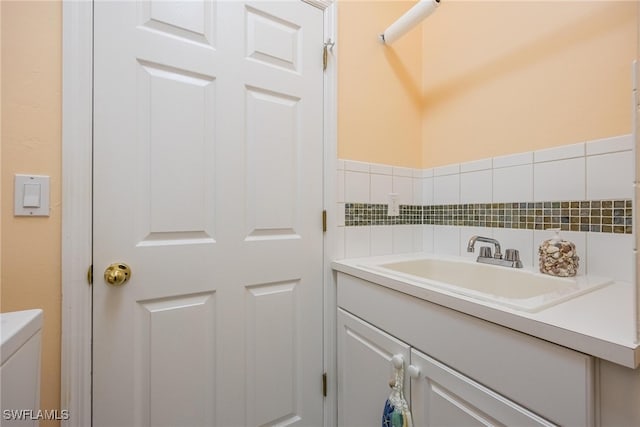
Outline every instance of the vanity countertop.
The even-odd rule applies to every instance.
[[[415,253],[407,254],[347,259],[333,262],[332,267],[336,271],[360,278],[397,291],[542,339],[627,367],[636,368],[640,363],[640,346],[636,341],[636,330],[635,285],[627,282],[615,282],[611,284],[534,313],[515,310],[497,304],[476,299],[444,290],[415,283],[369,267],[385,263],[403,261],[428,257],[438,257],[433,254]]]

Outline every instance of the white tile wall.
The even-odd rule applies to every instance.
[[[393,175],[395,176],[408,177],[413,177],[414,173],[414,169],[410,168],[398,167],[393,167]]]
[[[492,177],[493,173],[492,170],[480,170],[482,171],[477,171],[460,174],[460,203],[466,204],[475,203],[491,203],[493,190],[492,181],[493,181]]]
[[[337,174],[338,188],[337,227],[339,231],[337,241],[336,258],[369,256],[395,253],[418,252],[423,251],[423,242],[422,225],[370,226],[344,227],[345,203],[363,203],[388,204],[388,193],[397,193],[401,204],[423,204],[424,182],[425,170],[389,166],[389,165],[339,160]],[[428,176],[433,176],[432,172],[427,172]],[[427,189],[432,189],[431,182]],[[428,240],[432,245],[432,239]]]
[[[433,168],[433,172],[434,176],[440,176],[458,174],[460,173],[460,165],[458,164],[451,164],[453,165],[449,165],[437,167]]]
[[[408,205],[413,203],[413,177],[393,175],[393,192],[398,194],[398,200],[401,205]]]
[[[587,181],[586,186],[588,199],[625,198],[625,199],[633,197],[634,166],[632,156],[628,155],[629,151],[588,156],[586,162],[586,177]]]
[[[479,171],[484,170],[488,170],[492,168],[492,158],[487,158],[489,159],[484,159],[476,161],[468,162],[460,164],[460,173]]]
[[[466,246],[469,238],[474,234],[497,238],[503,249],[512,248],[518,249],[525,268],[538,269],[538,245],[553,235],[551,231],[423,225],[413,225],[344,227],[344,203],[387,203],[389,192],[398,193],[402,204],[432,205],[439,204],[569,200],[627,198],[633,198],[634,160],[632,156],[633,142],[631,134],[549,149],[503,156],[460,164],[448,165],[430,169],[414,169],[393,167],[386,165],[339,160],[337,174],[337,231],[335,258],[366,256],[393,253],[422,251],[476,257],[477,253],[467,255]],[[632,253],[635,243],[632,235],[562,231],[560,236],[575,243],[580,257],[580,272],[633,281]]]
[[[434,175],[434,169],[432,168],[425,168],[427,169],[422,169],[421,174],[418,174],[422,176],[420,177],[427,178],[432,178]]]
[[[586,262],[589,274],[600,276],[609,277],[619,280],[633,282],[633,264],[634,260],[633,247],[633,239],[632,235],[617,235],[609,233],[587,233],[587,249],[588,247]]]
[[[436,176],[433,179],[433,202],[435,205],[450,204],[455,204],[460,203],[460,174],[452,174],[454,175]]]
[[[369,173],[370,171],[370,163],[356,161],[346,160],[344,162],[344,169],[348,171],[351,171]]]
[[[586,143],[586,156],[609,153],[621,151],[629,151],[633,149],[633,138],[631,134],[618,136],[591,141]]]
[[[534,164],[534,201],[575,200],[581,200],[585,198],[585,157],[571,159],[561,160],[539,163]]]
[[[585,144],[583,143],[567,145],[546,149],[540,150],[534,152],[534,161],[537,163],[541,162],[554,161],[565,159],[578,158],[583,158],[585,155]]]
[[[422,251],[429,253],[434,253],[434,225],[427,225],[422,225]]]
[[[429,205],[434,204],[433,190],[434,184],[433,185],[434,177],[426,177],[422,179],[422,203],[425,205]]]
[[[410,225],[400,225],[396,226],[393,226],[393,245],[393,253],[409,253],[414,251],[413,235],[414,233],[414,226]]]
[[[634,210],[635,215],[633,221],[633,227],[635,238],[634,246],[634,250],[640,251],[640,233],[637,232],[637,227],[640,226],[640,221],[637,220],[638,216],[638,210],[637,206],[634,206],[635,212]],[[640,184],[636,183],[634,186],[635,197],[634,198],[634,205],[640,200]],[[638,266],[637,271],[640,276],[640,252],[638,255]],[[639,291],[638,299],[640,300],[640,293]]]
[[[336,223],[338,227],[344,227],[345,225],[345,203],[338,203],[337,206],[336,213],[337,217],[336,219]]]
[[[513,166],[501,168],[497,168],[493,170],[493,202],[498,203],[506,203],[533,200],[533,164],[525,164],[523,165]]]
[[[533,163],[533,152],[523,152],[523,153],[501,156],[493,158],[493,168],[500,168],[531,164]]]
[[[393,230],[394,226],[371,226],[371,256],[380,255],[393,254]]]
[[[410,252],[421,252],[426,249],[424,249],[424,243],[423,225],[412,225],[413,245],[413,250]]]
[[[417,205],[423,205],[423,177],[412,177],[412,185],[413,199],[412,204]]]
[[[345,231],[345,257],[350,258],[370,256],[370,247],[371,227],[366,227],[344,227]]]
[[[333,257],[338,260],[346,258],[345,251],[345,237],[346,227],[339,226],[335,228],[335,233],[336,237],[334,240],[334,246]]]
[[[370,203],[370,173],[356,172],[346,170],[345,173],[345,201],[351,203]]]
[[[389,175],[389,176],[393,175],[393,167],[388,165],[378,164],[370,164],[370,173],[374,174]]]
[[[337,202],[345,202],[345,171],[343,170],[338,170],[337,172],[336,183],[337,186],[336,191],[336,196]]]
[[[389,194],[393,192],[393,179],[391,175],[381,175],[372,173],[370,176],[370,183],[371,187],[370,192],[371,197],[370,199],[372,204],[387,204],[389,199]]]
[[[434,245],[433,252],[438,254],[453,255],[461,255],[460,246],[460,242],[461,228],[464,227],[447,226],[433,225],[433,239]]]

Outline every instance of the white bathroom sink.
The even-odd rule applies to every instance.
[[[0,423],[3,427],[32,426],[38,425],[38,420],[27,415],[24,419],[19,416],[12,418],[14,411],[35,415],[40,408],[40,378],[41,340],[43,316],[43,311],[39,309],[0,313],[0,353],[1,357],[0,372],[0,409],[4,417]]]
[[[423,258],[414,260],[380,264],[368,267],[380,272],[395,276],[413,283],[430,286],[482,300],[492,302],[519,310],[534,312],[612,283],[611,279],[592,276],[579,276],[572,278],[558,278],[522,269],[482,264],[464,259]]]
[[[0,313],[0,346],[1,364],[3,364],[30,338],[42,328],[43,316],[43,311],[39,309]]]

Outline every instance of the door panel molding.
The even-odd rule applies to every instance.
[[[63,212],[62,225],[62,290],[61,409],[66,409],[73,416],[61,422],[63,426],[91,426],[91,359],[92,319],[91,308],[92,292],[87,280],[87,270],[91,264],[92,237],[92,148],[93,104],[92,90],[93,62],[93,2],[89,0],[63,2],[63,29],[62,156],[63,166],[62,189]],[[325,206],[330,214],[335,211],[334,203],[335,171],[337,148],[336,128],[337,68],[334,56],[324,76],[324,98]],[[333,236],[326,235],[325,240],[324,269],[325,314],[334,314],[334,318],[325,315],[324,338],[325,370],[335,373],[335,292],[333,275],[328,261],[333,253]],[[334,0],[300,0],[324,11],[325,38],[336,40],[336,6]],[[325,400],[324,425],[329,426],[335,424],[336,392]],[[215,45],[215,40],[207,38],[208,43]],[[329,389],[331,393],[332,382],[330,373]],[[102,274],[95,274],[99,281]]]

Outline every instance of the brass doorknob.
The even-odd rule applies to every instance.
[[[116,286],[121,286],[127,283],[131,276],[131,271],[130,267],[126,264],[122,263],[113,263],[106,269],[104,273],[104,277],[105,281],[111,285]]]

